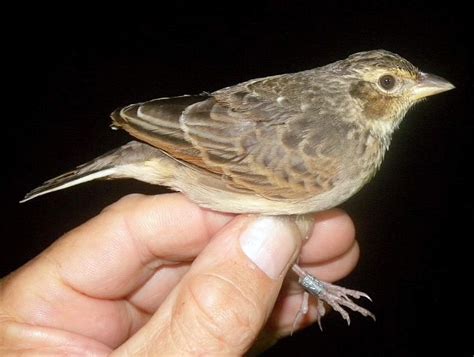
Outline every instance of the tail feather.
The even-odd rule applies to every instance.
[[[117,177],[123,177],[119,172],[118,168],[121,166],[145,161],[156,154],[157,149],[153,148],[148,145],[138,142],[133,141],[117,149],[111,151],[89,162],[79,166],[75,169],[45,182],[40,186],[27,193],[21,203],[25,202],[39,196],[52,192],[97,179],[103,179]]]
[[[105,178],[109,176],[113,173],[113,168],[103,170],[95,171],[82,174],[78,174],[77,170],[71,171],[65,174],[47,181],[40,186],[34,189],[25,195],[24,199],[19,202],[23,203],[39,196],[80,184],[85,182],[90,181],[101,178]]]

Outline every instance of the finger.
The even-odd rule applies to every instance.
[[[14,319],[35,325],[61,329],[91,337],[110,346],[118,345],[149,318],[141,309],[130,305],[126,300],[121,300],[146,281],[162,265],[180,259],[192,259],[206,245],[209,240],[232,216],[202,209],[179,194],[172,194],[153,197],[137,195],[130,196],[111,206],[102,213],[64,236],[39,256],[4,280],[2,304],[6,313]],[[168,261],[166,254],[172,255]]]
[[[239,216],[222,230],[210,243],[195,261],[189,271],[160,307],[149,322],[117,351],[139,356],[142,353],[169,355],[218,353],[229,354],[242,354],[249,348],[270,314],[285,275],[298,253],[301,242],[300,234],[294,223],[281,218],[244,216]]]
[[[232,215],[224,214],[202,209],[179,193],[155,196],[130,195],[107,208],[99,215],[69,233],[54,245],[48,253],[49,258],[55,260],[61,268],[59,272],[64,283],[76,290],[95,298],[110,299],[121,298],[129,294],[151,277],[157,268],[165,264],[192,260],[203,248],[214,234],[231,219]]]
[[[311,236],[305,243],[302,250],[299,263],[303,265],[308,264],[318,264],[335,258],[345,253],[352,248],[355,240],[355,230],[353,222],[346,212],[339,209],[332,209],[327,211],[322,212],[315,214],[315,225]]]
[[[335,258],[326,261],[322,263],[315,263],[302,265],[305,271],[322,280],[328,282],[333,282],[341,279],[348,275],[355,267],[359,259],[360,251],[358,243],[354,240],[353,246],[344,253]]]
[[[339,209],[334,209],[329,211],[319,213],[315,215],[315,224],[312,235],[309,240],[305,242],[300,260],[300,264],[305,268],[311,269],[309,271],[323,274],[322,279],[330,277],[329,281],[345,276],[348,272],[335,267],[331,268],[325,268],[327,263],[347,253],[355,243],[354,237],[355,233],[354,226],[349,216],[343,211]],[[179,281],[190,265],[186,265],[163,267],[156,272],[141,288],[128,297],[129,301],[143,310],[152,313],[159,307],[164,298]],[[323,273],[321,269],[325,270]]]
[[[185,263],[169,265],[165,265],[156,270],[154,274],[141,286],[133,292],[127,296],[127,301],[138,310],[144,312],[150,316],[154,313],[163,302],[168,295],[180,281],[190,268],[191,262]]]

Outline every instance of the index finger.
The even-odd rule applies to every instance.
[[[42,254],[55,262],[62,281],[74,289],[92,297],[104,299],[116,299],[127,295],[147,280],[161,264],[179,262],[192,260],[203,248],[211,237],[234,216],[205,210],[190,201],[183,195],[174,193],[154,196],[132,195],[127,196],[105,209],[102,213],[65,235]]]
[[[203,249],[214,234],[234,216],[202,209],[179,194],[155,196],[130,195],[110,206],[97,216],[66,234],[40,255],[1,281],[0,286],[1,314],[16,322],[23,322],[27,326],[33,326],[32,338],[42,336],[34,345],[46,345],[66,333],[69,343],[83,343],[84,336],[109,346],[118,346],[148,320],[148,313],[128,302],[126,298],[139,289],[159,270],[160,265],[185,260],[191,260]],[[21,342],[29,338],[22,335]]]

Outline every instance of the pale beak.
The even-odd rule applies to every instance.
[[[433,95],[450,90],[455,88],[455,86],[443,78],[435,75],[422,72],[417,84],[412,88],[412,99],[418,99]]]

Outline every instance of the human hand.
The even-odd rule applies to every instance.
[[[302,292],[293,275],[283,284],[284,276],[299,253],[301,242],[300,234],[293,226],[272,218],[247,215],[236,216],[202,209],[178,193],[154,196],[130,195],[105,209],[102,213],[66,234],[37,257],[0,281],[0,354],[19,353],[26,355],[51,354],[107,355],[146,354],[155,355],[217,353],[242,354],[256,343],[266,343],[290,333],[294,318],[301,304]],[[348,274],[356,264],[359,253],[352,222],[346,214],[338,209],[317,214],[313,234],[303,247],[299,262],[308,272],[326,281],[334,281]],[[298,322],[298,329],[314,321],[316,311],[313,299],[307,315]],[[261,241],[266,241],[265,249],[259,249]]]

